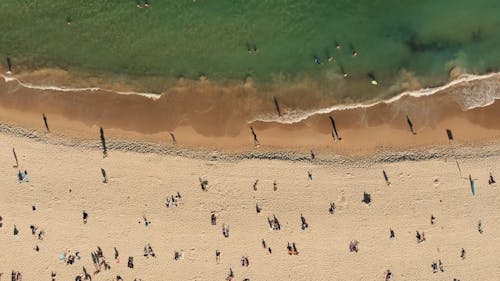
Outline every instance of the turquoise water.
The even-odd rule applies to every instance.
[[[357,99],[366,99],[375,94],[387,94],[388,88],[395,83],[401,70],[405,70],[415,75],[427,84],[434,85],[444,82],[452,66],[460,66],[475,74],[499,70],[500,62],[500,0],[417,1],[413,0],[345,0],[325,1],[257,0],[235,1],[230,0],[150,1],[150,8],[136,9],[134,1],[50,0],[2,0],[0,4],[0,54],[13,57],[15,63],[32,67],[54,66],[97,73],[109,73],[142,76],[177,77],[181,75],[193,79],[205,74],[211,80],[240,80],[250,75],[254,80],[268,82],[279,79],[289,81],[306,78],[324,80],[331,95],[343,98],[352,94]],[[349,88],[349,84],[331,88],[329,77],[341,76],[343,68],[349,75],[349,79],[370,82],[369,73],[380,82],[378,89],[369,86]],[[252,49],[255,45],[258,51],[251,54],[247,52],[248,46]],[[66,18],[71,18],[72,27],[66,25]],[[334,56],[335,62],[327,62],[328,56]],[[314,57],[318,57],[321,64],[314,63]],[[354,49],[358,56],[351,56]]]

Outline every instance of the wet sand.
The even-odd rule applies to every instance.
[[[181,84],[155,99],[137,95],[122,95],[103,90],[68,91],[33,89],[22,86],[19,82],[0,80],[0,120],[4,123],[45,132],[41,116],[42,112],[46,114],[52,134],[87,140],[98,138],[98,128],[102,125],[108,138],[172,145],[170,132],[174,132],[178,147],[215,149],[234,153],[255,150],[249,126],[254,128],[261,145],[258,149],[262,151],[284,150],[306,152],[312,150],[344,155],[367,155],[382,150],[399,151],[449,145],[444,129],[451,129],[454,133],[456,143],[473,144],[495,142],[500,135],[500,101],[496,100],[491,105],[466,110],[473,103],[485,103],[489,96],[500,94],[500,82],[498,74],[478,81],[460,83],[428,96],[404,96],[392,103],[380,103],[373,106],[313,114],[303,120],[290,122],[288,118],[302,109],[291,106],[286,98],[277,98],[284,116],[278,118],[272,97],[266,98],[250,85],[238,87],[220,87],[209,81],[192,84]],[[342,141],[333,141],[329,116],[334,116]],[[411,119],[417,134],[412,136],[406,121],[407,114]],[[311,108],[317,107],[318,99],[313,98],[303,106]],[[336,103],[332,101],[323,104]]]

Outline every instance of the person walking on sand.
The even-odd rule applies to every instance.
[[[273,185],[273,190],[276,191],[277,191],[277,184],[276,180],[274,180]]]
[[[256,147],[260,146],[260,142],[259,142],[256,134],[252,126],[250,126],[251,132],[252,135],[254,140],[254,144]]]
[[[331,202],[330,204],[329,213],[333,215],[335,212],[336,207],[334,202]]]
[[[86,224],[88,219],[88,213],[84,210],[83,209],[82,215],[83,219],[83,223]]]
[[[300,215],[301,223],[301,229],[304,230],[308,228],[308,223],[306,221],[305,216],[304,218],[302,214]]]
[[[216,250],[216,263],[219,263],[220,261],[220,254],[221,254],[219,250]]]
[[[385,274],[385,281],[390,281],[392,278],[392,272],[389,270],[387,270]]]
[[[225,224],[223,224],[222,232],[224,237],[227,238],[229,237],[229,226],[228,226]]]
[[[495,179],[493,177],[491,171],[490,173],[488,183],[491,185],[496,183]]]
[[[256,204],[256,213],[260,214],[259,213],[263,210],[262,209],[258,204],[257,202]]]
[[[25,170],[23,174],[23,181],[27,183],[30,181],[30,177],[28,175],[27,171]]]

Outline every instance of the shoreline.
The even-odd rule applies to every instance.
[[[205,148],[188,148],[142,141],[134,141],[123,139],[107,140],[108,153],[119,152],[129,152],[141,154],[147,154],[162,155],[172,157],[179,157],[196,160],[211,161],[236,162],[246,160],[275,160],[296,163],[300,162],[323,166],[336,165],[355,167],[369,166],[374,164],[406,162],[419,162],[440,159],[446,161],[464,160],[496,157],[500,156],[500,144],[496,142],[478,144],[451,144],[447,146],[434,146],[422,148],[402,150],[382,150],[374,154],[352,156],[336,154],[324,151],[320,154],[315,154],[315,158],[311,159],[311,154],[307,152],[279,150],[254,150],[242,152],[231,152]],[[55,134],[45,134],[37,131],[0,123],[0,135],[18,138],[53,146],[61,146],[73,149],[82,149],[91,150],[99,153],[102,149],[100,140],[77,139]]]
[[[266,114],[254,117],[248,121],[249,124],[256,122],[276,122],[288,124],[300,122],[313,116],[319,114],[333,113],[336,111],[360,109],[361,108],[370,108],[382,104],[390,104],[396,102],[405,97],[421,97],[434,95],[465,83],[474,83],[489,79],[496,79],[500,81],[500,72],[493,72],[482,74],[478,74],[460,73],[460,69],[451,79],[439,86],[423,87],[415,88],[411,90],[405,90],[388,98],[381,97],[380,99],[368,100],[357,103],[342,103],[320,108],[297,111],[293,109],[286,111],[284,115],[277,117],[270,117]],[[0,75],[6,83],[14,81],[25,88],[44,91],[76,92],[97,91],[101,91],[113,94],[126,95],[135,95],[149,98],[155,100],[160,99],[162,95],[167,93],[156,93],[138,92],[134,91],[128,86],[121,90],[117,90],[112,88],[103,88],[95,86],[81,87],[46,85],[39,85],[23,81],[23,79],[10,74],[0,74]],[[495,100],[500,99],[500,94],[489,97],[489,100],[478,104],[462,104],[464,110],[473,109],[477,107],[484,107],[493,104]],[[44,72],[48,72],[48,76],[52,71],[59,72],[64,72],[63,76],[69,76],[70,74],[58,69],[43,69],[33,71],[34,74],[39,71]],[[200,79],[199,81],[193,80],[189,80],[190,84],[209,80]],[[244,87],[253,88],[251,80],[248,86],[244,82]],[[22,73],[21,77],[30,77],[29,73]],[[177,82],[184,85],[184,78]],[[1,66],[0,71],[5,71]],[[85,83],[93,83],[91,82],[82,82]],[[252,91],[256,91],[255,87]]]
[[[283,116],[278,118],[271,98],[267,100],[255,94],[255,87],[222,88],[208,81],[184,87],[174,88],[169,92],[154,99],[134,94],[119,94],[96,88],[83,88],[76,92],[69,89],[20,84],[19,80],[0,79],[0,120],[4,123],[33,130],[44,131],[40,113],[46,113],[52,132],[71,138],[86,140],[96,138],[99,127],[103,127],[109,139],[120,139],[138,142],[149,142],[163,145],[171,143],[170,131],[175,134],[179,146],[185,149],[213,149],[230,153],[243,153],[251,151],[293,151],[306,154],[313,150],[319,153],[337,154],[347,156],[372,155],[380,151],[395,151],[416,150],[432,147],[444,147],[448,145],[444,129],[454,130],[457,144],[473,145],[498,141],[500,134],[500,73],[478,76],[464,75],[441,87],[404,92],[387,100],[364,105],[335,105],[326,109],[310,111],[303,116],[297,115],[289,104],[281,104]],[[343,139],[340,143],[332,140],[329,116],[334,116]],[[254,127],[262,146],[255,150],[250,132],[249,126]],[[416,135],[410,134],[405,116],[409,115],[416,128]],[[274,118],[257,118],[270,113]],[[297,119],[287,121],[290,116]]]

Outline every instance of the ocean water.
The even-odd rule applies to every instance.
[[[500,1],[494,0],[357,0],[314,1],[310,0],[256,0],[234,1],[228,0],[150,1],[150,8],[136,9],[134,1],[48,0],[2,0],[0,6],[0,54],[12,57],[15,67],[55,67],[106,76],[153,77],[164,79],[182,76],[195,80],[202,75],[213,81],[240,81],[248,77],[258,83],[266,83],[314,81],[314,89],[338,101],[355,102],[392,96],[409,88],[415,79],[421,87],[445,84],[452,67],[458,67],[474,74],[498,71],[500,67]],[[162,91],[161,86],[154,85],[143,89]],[[376,87],[369,82],[374,78],[379,82]],[[71,27],[66,24],[67,18],[72,21]],[[328,62],[328,57],[334,57],[334,62]],[[247,52],[255,47],[257,52]],[[316,56],[321,64],[314,62]]]

